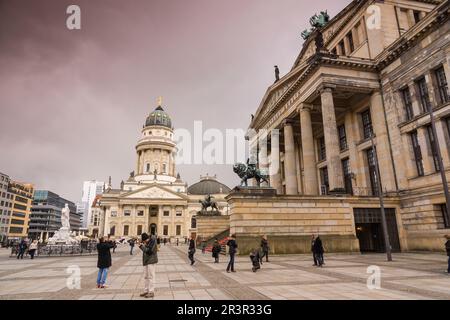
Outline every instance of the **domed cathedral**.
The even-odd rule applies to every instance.
[[[141,135],[136,145],[136,165],[126,181],[122,181],[119,189],[108,188],[102,196],[100,204],[103,211],[104,226],[98,236],[110,235],[117,238],[139,236],[144,232],[154,234],[174,241],[185,238],[196,234],[196,216],[202,208],[201,202],[207,195],[211,195],[218,205],[219,209],[224,216],[228,213],[225,197],[230,191],[228,187],[217,180],[216,176],[206,176],[189,188],[186,182],[182,181],[180,174],[176,172],[175,159],[177,151],[171,118],[162,106],[160,98],[157,107],[148,115],[141,131]]]

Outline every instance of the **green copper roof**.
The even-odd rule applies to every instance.
[[[172,126],[171,119],[167,113],[165,112],[161,106],[159,106],[147,117],[146,121],[145,126],[164,126],[169,128],[172,129]]]

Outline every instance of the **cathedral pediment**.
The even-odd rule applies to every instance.
[[[173,191],[158,185],[153,185],[151,186],[145,187],[123,195],[122,198],[129,199],[160,199],[181,200],[186,200],[187,196]]]

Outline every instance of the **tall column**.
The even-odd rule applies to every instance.
[[[316,168],[316,162],[314,150],[314,144],[312,126],[311,116],[311,112],[312,106],[307,104],[302,104],[300,108],[300,119],[302,150],[304,173],[304,195],[318,195],[318,182]]]
[[[284,148],[285,152],[284,165],[285,172],[286,194],[289,195],[294,195],[298,194],[297,181],[296,173],[295,152],[295,147],[293,129],[291,120],[286,120],[284,124]]]
[[[332,90],[331,88],[326,87],[321,90],[322,113],[324,136],[325,140],[327,163],[329,182],[330,191],[344,191],[344,184],[342,168],[340,157],[340,150],[334,105]]]
[[[269,164],[267,151],[267,130],[264,129],[259,131],[259,137],[258,141],[259,149],[258,162],[259,168],[263,174],[268,175],[269,171],[268,168]],[[263,182],[262,182],[261,186],[267,186],[267,183]]]
[[[372,93],[370,100],[371,110],[371,115],[373,124],[373,128],[376,138],[377,157],[379,165],[382,185],[384,191],[395,191],[396,187],[393,165],[390,150],[389,140],[386,123],[381,94],[378,90]]]
[[[279,138],[279,133],[278,129],[274,129],[271,133],[271,141],[270,164],[269,172],[270,176],[270,183],[272,187],[277,190],[277,194],[282,194],[281,174],[280,171],[280,161]]]

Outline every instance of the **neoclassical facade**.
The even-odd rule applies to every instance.
[[[147,118],[136,146],[136,166],[134,170],[126,181],[122,181],[120,189],[109,188],[94,202],[92,219],[89,229],[90,234],[98,236],[111,235],[117,238],[138,236],[144,232],[153,234],[173,240],[186,238],[196,234],[196,216],[201,209],[201,205],[199,201],[209,194],[216,200],[222,214],[227,214],[227,204],[224,198],[231,189],[217,181],[216,176],[205,176],[197,183],[189,187],[176,172],[175,159],[177,148],[173,138],[174,134],[171,119],[160,104]]]
[[[311,203],[311,207],[324,207],[315,213],[318,220],[322,211],[331,214],[343,213],[342,220],[323,226],[314,222],[303,225],[296,231],[292,228],[278,229],[277,234],[294,234],[321,233],[354,235],[358,240],[361,251],[380,251],[382,247],[378,181],[385,197],[391,241],[398,250],[434,249],[443,250],[444,235],[450,233],[450,225],[445,210],[445,199],[437,152],[439,147],[446,176],[450,180],[450,95],[448,87],[450,76],[449,1],[415,1],[392,0],[388,1],[353,1],[325,25],[310,34],[292,68],[288,73],[269,87],[250,125],[259,133],[260,140],[268,140],[268,145],[259,148],[261,169],[273,168],[270,183],[277,193],[286,197],[286,202]],[[430,125],[430,112],[431,108],[436,122],[436,137]],[[280,145],[274,145],[272,129],[278,129]],[[375,158],[380,166],[380,177],[376,173]],[[281,220],[290,218],[279,216]]]

